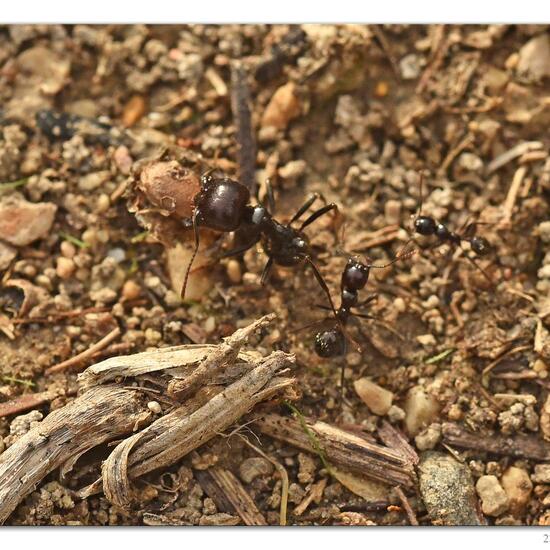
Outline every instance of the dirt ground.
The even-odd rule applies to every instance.
[[[302,417],[340,427],[367,441],[380,442],[380,427],[387,422],[406,438],[417,460],[418,485],[404,490],[330,467],[321,452],[308,453],[249,427],[242,431],[285,469],[289,477],[287,523],[294,525],[386,525],[480,523],[504,525],[550,525],[550,298],[550,167],[548,129],[550,122],[550,31],[545,25],[412,25],[36,26],[0,27],[0,455],[41,419],[75,399],[77,372],[107,357],[166,346],[219,341],[264,314],[275,312],[278,320],[252,344],[260,351],[283,350],[296,355],[296,408]],[[200,274],[204,289],[182,304],[178,284],[187,262],[167,263],[167,249],[147,220],[176,219],[153,211],[150,219],[141,210],[158,207],[139,194],[140,162],[168,149],[164,158],[195,157],[197,173],[212,167],[234,178],[245,177],[238,152],[252,147],[231,104],[237,92],[230,67],[238,59],[246,70],[256,152],[255,179],[262,199],[268,178],[276,191],[276,218],[286,222],[313,191],[338,205],[340,216],[325,215],[305,230],[316,252],[315,260],[339,306],[340,278],[349,251],[380,264],[390,261],[412,237],[412,220],[420,206],[420,172],[424,171],[422,212],[458,231],[474,220],[492,252],[472,265],[470,249],[433,246],[435,237],[418,239],[418,253],[385,269],[374,269],[362,297],[378,294],[368,311],[375,318],[348,325],[361,351],[348,344],[343,403],[340,399],[340,359],[321,359],[314,351],[314,333],[331,324],[314,304],[327,303],[309,267],[275,268],[265,286],[259,280],[266,257],[259,246],[239,257],[216,262]],[[116,509],[103,494],[80,500],[75,491],[97,479],[99,461],[85,455],[64,478],[55,471],[20,503],[7,525],[235,525],[244,520],[209,493],[201,476],[213,464],[234,472],[267,524],[280,524],[281,473],[238,437],[216,437],[167,470],[152,472],[136,483],[139,501],[131,512]],[[46,371],[86,350],[115,329],[115,337],[81,363]],[[283,415],[292,414],[285,402],[262,406]],[[216,250],[232,246],[229,235],[214,238]],[[191,241],[192,231],[182,222],[176,233]]]

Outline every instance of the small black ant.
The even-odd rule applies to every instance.
[[[384,269],[398,261],[414,254],[416,249],[402,251],[391,261],[382,265],[373,264],[368,261],[364,264],[355,257],[349,257],[341,276],[340,306],[336,311],[336,318],[339,325],[334,325],[331,329],[316,333],[314,340],[314,344],[317,355],[323,358],[333,358],[345,355],[347,346],[345,341],[352,339],[346,332],[345,328],[350,318],[376,319],[374,317],[362,312],[353,311],[353,309],[367,306],[378,297],[375,293],[359,304],[359,291],[365,288],[368,282],[371,269]],[[342,365],[341,378],[341,390],[343,393],[345,365]],[[319,307],[326,309],[324,305]]]
[[[464,255],[485,277],[493,285],[492,280],[482,267],[467,252],[463,245],[464,242],[468,242],[472,251],[476,257],[481,257],[486,256],[492,251],[492,247],[487,239],[476,235],[477,225],[486,225],[480,222],[474,222],[464,225],[459,232],[451,231],[443,223],[436,221],[433,217],[422,215],[421,213],[423,198],[422,194],[423,180],[423,174],[421,171],[420,178],[420,204],[417,213],[413,222],[414,231],[423,236],[436,236],[438,240],[437,246],[448,243],[453,250],[459,247],[464,251]]]
[[[221,255],[220,259],[245,252],[260,241],[268,258],[261,276],[262,285],[266,282],[273,264],[290,267],[305,263],[310,265],[318,282],[328,298],[332,311],[336,317],[336,311],[328,287],[312,258],[313,252],[307,236],[303,230],[323,215],[338,208],[335,203],[326,204],[312,213],[300,225],[298,229],[291,227],[293,223],[299,220],[321,195],[313,194],[298,210],[287,224],[282,224],[273,218],[271,213],[274,209],[274,200],[271,186],[267,184],[267,197],[270,209],[261,204],[249,205],[250,193],[246,186],[227,177],[215,177],[210,172],[201,176],[201,189],[194,198],[194,210],[192,219],[195,243],[194,251],[187,269],[181,293],[183,300],[191,267],[199,248],[199,227],[205,227],[222,232],[235,232],[235,240],[237,246]]]

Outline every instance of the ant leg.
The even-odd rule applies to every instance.
[[[484,276],[491,285],[492,286],[496,285],[495,284],[494,282],[484,269],[479,265],[475,259],[471,257],[461,244],[460,247],[463,250],[464,254],[463,254],[466,259],[476,267]]]
[[[198,215],[197,208],[193,215],[194,244],[195,244],[193,252],[187,268],[183,284],[180,294],[182,301],[185,297],[186,288],[191,268],[195,258],[198,252],[199,246],[199,226],[197,221]]]
[[[338,207],[335,203],[331,203],[319,209],[310,215],[301,225],[299,229],[301,231],[306,227],[315,221],[320,217],[332,210],[338,211]]]
[[[273,259],[269,258],[265,265],[261,275],[261,285],[265,285],[269,276],[271,269],[273,265]]]
[[[271,215],[275,215],[275,207],[276,209],[275,199],[274,195],[273,188],[269,179],[267,179],[265,184],[266,188],[266,195],[268,206],[268,210]]]
[[[309,256],[305,256],[304,258],[307,263],[312,267],[314,274],[318,282],[328,298],[332,312],[339,325],[340,329],[346,338],[354,344],[359,352],[363,351],[362,350],[358,343],[353,339],[346,329],[343,323],[339,318],[327,285],[324,279],[315,264]]]
[[[315,201],[319,199],[324,200],[319,193],[313,193],[309,198],[299,209],[294,215],[287,225],[291,225],[291,224],[299,219],[312,205]]]
[[[225,252],[216,258],[217,261],[228,257],[235,256],[242,253],[247,251],[259,241],[255,240],[254,242],[237,247]]]

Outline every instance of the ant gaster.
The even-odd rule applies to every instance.
[[[420,203],[419,208],[413,223],[414,231],[423,236],[436,236],[440,244],[448,243],[454,250],[457,246],[463,249],[464,255],[487,279],[492,285],[493,281],[475,260],[469,255],[462,245],[463,242],[468,242],[473,253],[478,257],[482,257],[487,255],[492,251],[491,246],[487,239],[476,235],[477,226],[482,224],[479,222],[473,222],[465,225],[462,232],[451,231],[442,223],[437,221],[432,217],[421,214],[423,198],[422,194],[423,180],[423,172],[420,175]]]
[[[352,311],[352,309],[363,307],[376,299],[377,295],[372,295],[359,304],[358,292],[366,287],[368,282],[371,269],[384,269],[398,261],[413,255],[417,251],[413,249],[400,253],[391,261],[383,265],[361,262],[355,257],[349,257],[341,276],[340,306],[336,311],[336,318],[339,322],[339,326],[334,326],[329,330],[320,332],[315,335],[315,351],[320,357],[327,358],[337,357],[345,354],[346,348],[346,338],[351,338],[341,329],[347,325],[349,319],[353,317],[372,319],[372,316],[359,312]],[[324,306],[319,306],[324,309]]]
[[[271,211],[261,204],[249,205],[250,193],[247,187],[240,183],[225,177],[216,177],[208,173],[201,176],[201,189],[194,199],[193,223],[195,247],[187,269],[180,297],[184,298],[187,283],[191,267],[199,248],[199,227],[205,227],[222,232],[235,232],[236,247],[224,253],[221,258],[232,256],[242,253],[261,241],[262,247],[268,258],[261,276],[262,285],[266,282],[273,264],[290,267],[305,263],[310,265],[317,280],[328,298],[332,310],[335,316],[336,311],[328,288],[312,258],[313,254],[308,238],[303,230],[320,217],[332,210],[338,210],[334,203],[327,204],[311,213],[300,225],[298,229],[291,227],[293,223],[299,220],[321,195],[313,194],[299,209],[287,224],[282,224],[273,218],[271,212],[275,209],[271,185],[267,187],[267,196]]]

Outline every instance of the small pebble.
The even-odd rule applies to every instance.
[[[76,252],[76,248],[75,247],[71,242],[64,240],[63,240],[60,245],[60,250],[62,255],[66,258],[71,258],[71,259],[75,256]]]
[[[511,466],[503,474],[501,478],[501,484],[508,497],[510,510],[512,514],[518,516],[522,514],[530,501],[533,486],[528,473],[525,469]]]
[[[420,335],[416,338],[419,343],[424,347],[435,346],[437,342],[433,334],[423,334],[425,335]]]
[[[240,465],[239,470],[240,477],[245,483],[249,483],[259,476],[269,476],[273,471],[274,467],[269,461],[261,457],[253,457],[244,460]]]
[[[209,316],[206,320],[203,325],[203,328],[206,333],[211,334],[216,328],[216,320],[214,316]]]
[[[421,451],[433,449],[439,442],[441,438],[441,424],[437,423],[434,423],[420,433],[415,437],[415,442],[417,449]]]
[[[534,469],[534,473],[531,476],[532,481],[536,483],[550,483],[550,464],[537,464]]]
[[[226,270],[229,280],[234,284],[240,284],[242,277],[242,273],[241,266],[239,261],[235,259],[230,259],[227,263]]]
[[[162,412],[162,408],[160,404],[156,401],[151,401],[147,403],[147,405],[148,409],[155,414],[161,414]]]
[[[72,259],[62,256],[58,256],[56,264],[56,273],[61,279],[66,280],[70,278],[74,274],[76,267]]]
[[[408,433],[412,436],[417,435],[424,427],[429,425],[436,420],[439,410],[439,406],[435,398],[427,393],[422,386],[414,386],[409,392],[407,396],[404,409],[406,414],[405,423]]]
[[[125,301],[135,300],[140,296],[141,292],[141,288],[134,280],[128,279],[124,284],[122,288],[122,296]]]
[[[291,120],[297,117],[301,112],[301,106],[296,94],[296,84],[290,82],[278,88],[271,98],[262,116],[261,125],[262,128],[271,126],[280,129],[285,129]]]
[[[392,392],[374,383],[367,378],[362,378],[354,382],[354,387],[359,397],[375,415],[383,416],[387,413],[392,405],[393,397],[394,397]]]
[[[107,211],[109,209],[110,205],[110,199],[108,195],[104,193],[103,193],[101,194],[100,194],[97,200],[96,207],[96,212],[99,213],[103,213]]]
[[[495,517],[500,515],[507,511],[509,506],[509,502],[506,493],[495,475],[484,475],[478,479],[476,486],[476,490],[482,502],[482,510],[484,514]]]

